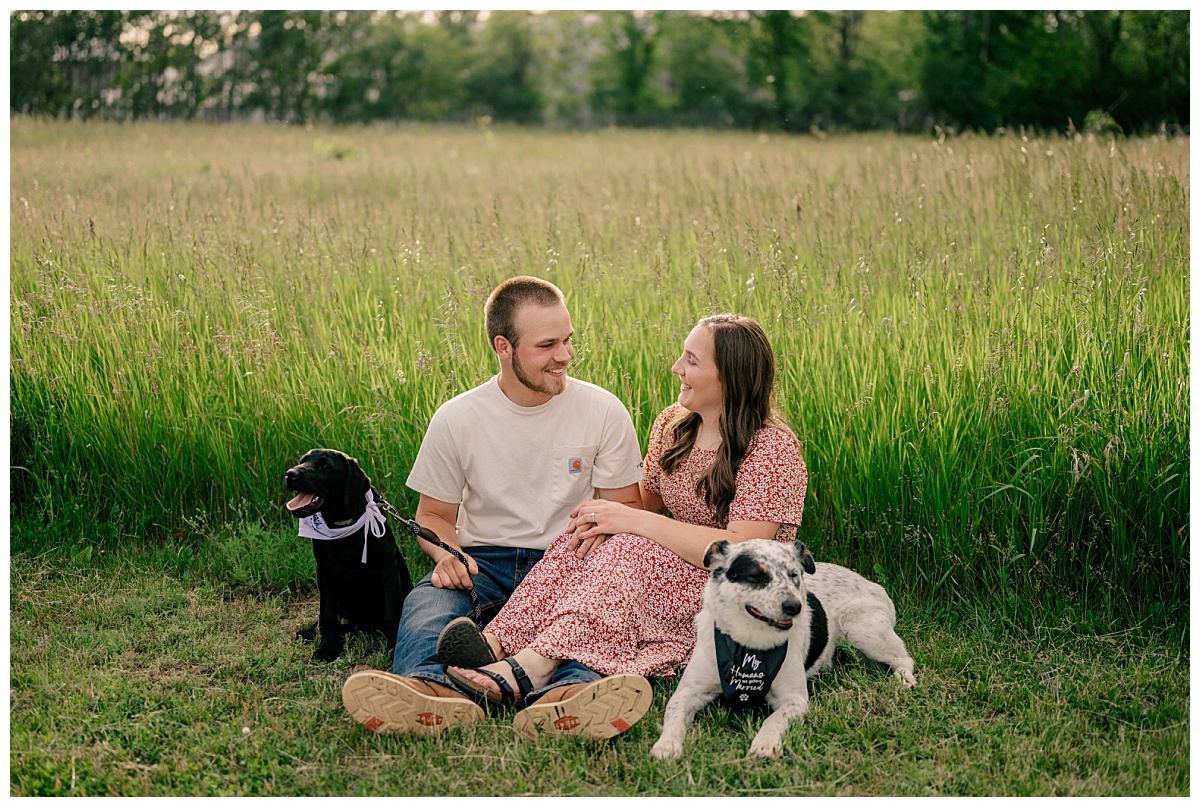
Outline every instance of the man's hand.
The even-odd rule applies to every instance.
[[[443,557],[437,562],[431,577],[431,583],[435,588],[454,589],[469,589],[474,587],[471,577],[480,573],[475,560],[464,552],[462,554],[467,563],[467,568],[453,555],[442,550]]]
[[[568,548],[572,549],[579,559],[585,559],[591,551],[608,539],[609,535],[598,535],[588,538],[582,538],[577,535],[573,535],[568,541]]]
[[[421,541],[419,547],[436,563],[430,582],[435,588],[456,589],[469,589],[474,587],[470,577],[479,573],[478,564],[468,555],[462,552],[467,564],[467,568],[451,553],[432,543]],[[436,534],[441,541],[461,552],[457,545],[455,523],[459,504],[444,502],[422,494],[414,517],[418,523]]]

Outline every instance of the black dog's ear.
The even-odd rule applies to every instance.
[[[795,541],[795,550],[806,573],[811,575],[815,573],[815,562],[813,556],[802,542]]]
[[[343,454],[343,458],[346,465],[346,479],[344,489],[344,506],[349,510],[362,503],[366,493],[371,487],[370,480],[360,466],[355,458]]]
[[[707,549],[703,560],[705,570],[713,571],[716,566],[727,557],[730,544],[728,541],[722,540],[713,543]]]

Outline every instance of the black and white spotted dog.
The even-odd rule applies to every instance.
[[[802,717],[808,709],[807,677],[831,666],[837,639],[846,639],[866,658],[889,665],[905,687],[915,686],[914,662],[895,630],[895,607],[883,588],[849,569],[829,563],[816,563],[803,544],[752,539],[741,543],[714,542],[704,559],[711,576],[704,590],[703,607],[695,619],[697,643],[677,688],[667,704],[662,735],[650,751],[659,760],[681,757],[685,732],[697,712],[718,696],[732,709],[758,709],[768,704],[772,710],[752,742],[751,753],[761,757],[777,756],[789,723]]]

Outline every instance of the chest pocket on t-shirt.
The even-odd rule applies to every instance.
[[[551,499],[558,505],[576,505],[592,498],[594,487],[592,476],[594,462],[599,446],[557,446],[552,449],[554,466],[552,477]]]

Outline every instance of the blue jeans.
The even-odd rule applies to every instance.
[[[470,615],[472,611],[470,596],[467,590],[434,588],[429,574],[418,583],[405,599],[394,652],[393,672],[398,675],[432,681],[449,686],[453,686],[442,665],[436,661],[437,639],[444,627],[454,618]],[[532,567],[543,556],[543,551],[480,545],[464,551],[476,561],[480,573],[471,578],[486,620],[495,615]],[[599,673],[575,661],[567,660],[556,669],[548,686],[534,691],[526,699],[527,704],[551,689],[572,684],[592,682],[602,677]]]

